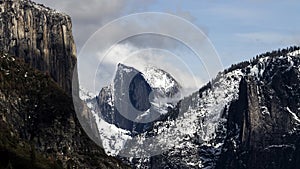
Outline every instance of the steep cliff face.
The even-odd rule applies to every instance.
[[[130,117],[137,118],[138,111],[145,111],[150,108],[149,94],[152,90],[139,71],[133,68],[120,64],[119,63],[118,67],[113,84],[107,87],[104,87],[100,92],[97,100],[99,107],[99,112],[104,119],[109,123],[114,124],[118,127],[126,130],[139,132],[143,131],[144,124],[135,123],[127,118]],[[128,117],[124,117],[125,114]]]
[[[300,61],[299,57],[288,56],[273,58],[263,58],[263,61],[259,63],[257,73],[248,75],[244,77],[240,84],[240,88],[239,99],[231,104],[228,113],[228,136],[223,150],[224,154],[220,160],[218,168],[244,168],[263,169],[274,168],[278,169],[289,168],[291,169],[299,167],[300,158],[299,154],[300,150],[299,144],[300,136],[299,132],[300,126],[300,74],[299,69]]]
[[[96,122],[102,143],[107,153],[115,156],[123,150],[124,150],[124,146],[132,137],[142,133],[150,129],[154,122],[164,120],[171,116],[168,112],[168,110],[175,106],[176,102],[180,96],[181,86],[171,75],[164,71],[155,67],[148,67],[145,71],[141,72],[134,68],[122,64],[118,64],[116,73],[112,84],[102,88],[97,96],[91,94],[81,87],[80,98],[85,102],[86,102],[93,115],[92,121]]]
[[[28,0],[1,0],[0,3],[0,157],[0,168],[50,169],[73,168],[81,169],[100,168],[128,168],[118,160],[105,154],[104,150],[91,141],[82,128],[77,118],[73,105],[71,94],[71,81],[74,65],[76,61],[76,51],[72,35],[70,17]],[[78,101],[78,106],[82,109],[87,106]],[[85,114],[89,115],[90,111]]]
[[[176,108],[169,112],[178,116],[176,116],[163,121],[156,122],[153,126],[152,130],[146,132],[142,137],[154,136],[159,140],[159,144],[162,144],[169,149],[160,155],[142,159],[127,160],[136,168],[180,168],[231,169],[283,169],[287,168],[294,169],[299,168],[300,162],[300,69],[300,52],[298,47],[291,48],[264,54],[252,60],[235,65],[221,73],[213,80],[198,91],[180,101]]]
[[[97,98],[98,110],[97,110],[106,121],[117,126],[117,127],[131,131],[134,133],[140,133],[145,131],[152,126],[153,122],[144,122],[145,119],[153,117],[159,118],[160,116],[168,111],[168,106],[172,106],[172,104],[168,104],[167,100],[173,98],[180,93],[180,86],[172,76],[161,70],[153,68],[147,68],[147,72],[144,74],[132,67],[121,64],[119,64],[116,73],[113,84],[107,87],[104,87],[100,92]],[[166,100],[166,103],[160,103],[159,100]],[[127,118],[123,115],[127,113]]]
[[[65,168],[86,169],[99,168],[107,169],[128,168],[118,160],[105,154],[104,150],[91,141],[82,128],[76,116],[72,102],[72,98],[65,93],[49,76],[35,69],[31,68],[20,59],[12,57],[6,54],[0,54],[0,157],[0,168],[51,169],[56,168],[58,169]]]
[[[0,3],[0,50],[14,56],[22,58],[32,67],[47,73],[69,94],[71,94],[71,81],[74,65],[76,61],[76,50],[72,34],[72,26],[70,17],[64,14],[62,14],[43,6],[30,1],[31,0],[2,0]]]

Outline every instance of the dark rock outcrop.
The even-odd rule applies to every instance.
[[[31,0],[2,0],[0,3],[0,50],[14,56],[22,58],[32,67],[47,73],[69,94],[71,94],[71,83],[73,70],[76,60],[76,50],[72,34],[72,27],[71,18],[64,14],[62,14],[43,6],[30,1]]]
[[[0,168],[49,169],[74,168],[79,169],[102,168],[106,169],[111,168],[129,168],[116,158],[107,156],[102,148],[95,144],[87,135],[83,129],[76,116],[71,95],[72,88],[71,84],[73,71],[76,60],[76,51],[74,41],[72,35],[72,27],[70,17],[28,0],[0,0],[0,7],[0,124]],[[78,102],[80,108],[84,110],[85,105],[81,102]],[[87,112],[83,112],[82,116],[91,114]],[[85,126],[85,128],[93,126],[90,124]]]
[[[281,58],[276,57],[269,59],[265,66],[265,71],[259,76],[246,75],[242,80],[240,84],[239,99],[231,103],[228,113],[228,122],[227,128],[228,130],[226,142],[223,149],[223,153],[219,161],[217,168],[223,169],[230,168],[273,169],[285,169],[283,168],[295,169],[299,167],[300,158],[299,153],[300,127],[299,118],[300,114],[299,110],[300,106],[300,71],[299,73],[300,57],[295,57],[285,56]]]
[[[33,169],[37,168],[41,169],[66,168],[86,169],[99,168],[107,169],[128,168],[118,160],[105,154],[104,150],[94,143],[86,134],[82,128],[76,116],[71,97],[64,92],[49,76],[35,69],[31,68],[20,59],[1,54],[0,57],[0,149],[0,168],[16,168]]]
[[[164,71],[156,68],[147,68],[149,75],[146,75],[134,68],[119,63],[117,69],[114,79],[113,84],[102,89],[96,99],[97,101],[97,110],[103,119],[109,123],[114,124],[120,128],[128,130],[134,135],[145,131],[152,127],[155,122],[161,120],[166,119],[169,114],[164,114],[160,111],[164,110],[166,113],[172,104],[160,103],[156,104],[156,100],[171,100],[180,94],[181,87],[171,75]],[[155,86],[155,82],[162,81],[163,77],[167,81],[166,83],[170,84],[167,88],[163,86]],[[155,120],[147,122],[147,118]]]
[[[144,132],[148,124],[144,124],[136,122],[128,118],[130,117],[134,119],[142,113],[139,112],[145,111],[150,108],[149,94],[153,91],[149,85],[140,72],[134,68],[119,64],[114,81],[113,86],[108,87],[104,87],[100,92],[97,100],[99,108],[99,112],[104,119],[108,122],[117,126],[124,129],[135,132]]]

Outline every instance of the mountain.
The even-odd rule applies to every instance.
[[[160,69],[152,67],[140,71],[132,67],[119,64],[112,84],[103,88],[96,97],[82,89],[80,92],[81,100],[75,96],[74,102],[82,113],[76,116],[71,96],[71,78],[76,58],[74,41],[72,37],[70,17],[28,0],[1,0],[0,5],[0,152],[0,168],[28,168],[32,169],[63,168],[129,168],[124,162],[129,164],[133,168],[159,168],[252,169],[297,169],[300,163],[300,47],[292,47],[263,54],[251,60],[234,65],[220,73],[207,84],[191,95],[179,100],[181,87],[171,75]],[[100,142],[106,149],[101,148],[88,137]],[[153,156],[149,157],[151,150],[160,150]],[[121,154],[133,155],[131,158],[117,156]],[[81,124],[79,119],[84,119],[87,123]],[[137,155],[146,155],[141,158],[133,158]],[[149,138],[156,138],[148,145]],[[131,144],[134,139],[138,140],[137,144]],[[119,159],[107,155],[116,155]],[[95,132],[95,136],[87,135]]]
[[[167,98],[180,98],[180,89],[182,88],[178,82],[167,72],[163,70],[156,67],[151,66],[147,66],[143,71],[143,75],[146,81],[148,82],[152,89],[156,90],[157,96],[157,97],[161,97],[158,99]]]
[[[131,67],[119,64],[113,84],[103,88],[96,100],[100,109],[94,111],[102,114],[101,122],[108,121],[113,127],[117,137],[107,137],[106,143],[113,141],[117,147],[106,144],[111,155],[126,154],[135,157],[138,153],[143,155],[155,155],[150,157],[136,158],[121,158],[124,162],[129,164],[134,168],[176,168],[235,169],[269,169],[298,168],[300,160],[300,152],[299,148],[300,130],[300,47],[291,47],[286,49],[270,52],[257,56],[250,61],[242,62],[234,65],[220,73],[207,84],[191,95],[182,99],[176,103],[171,103],[167,110],[163,105],[160,119],[147,124],[147,127],[133,134],[131,129],[136,129],[133,122],[127,119],[125,126],[132,125],[124,130],[119,119],[122,115],[115,112],[116,99],[129,101],[122,96],[127,95],[131,104],[143,110],[149,109],[149,105],[153,106],[151,96],[164,100],[161,95],[166,96],[169,84],[175,84],[172,80],[163,79],[168,75],[155,68],[148,69],[142,73]],[[158,150],[162,153],[147,154],[149,150]],[[136,145],[132,145],[132,141],[136,136],[139,141]],[[152,144],[148,144],[149,138],[155,138]],[[139,99],[131,101],[130,94]],[[133,101],[137,100],[143,100],[142,104]],[[171,98],[177,94],[170,94]],[[122,110],[127,108],[122,106]],[[105,135],[105,131],[100,134]]]
[[[22,168],[26,169],[79,168],[105,168],[103,169],[130,168],[117,159],[106,155],[104,150],[94,143],[87,135],[79,122],[75,112],[71,95],[71,79],[76,58],[75,47],[71,30],[71,22],[70,17],[28,0],[1,0],[0,5],[0,122],[0,169]],[[75,102],[83,111],[86,105],[82,102]],[[88,111],[84,111],[81,117],[88,118],[91,113]],[[90,130],[94,129],[90,123]]]
[[[153,67],[149,67],[145,69],[145,74],[133,68],[119,63],[117,69],[113,83],[109,86],[103,88],[96,99],[99,110],[97,110],[102,118],[109,123],[114,124],[118,127],[132,132],[133,133],[140,133],[145,131],[152,126],[152,122],[149,123],[147,120],[155,118],[159,118],[163,114],[167,113],[169,108],[173,107],[174,100],[178,99],[181,87],[175,79],[171,75],[164,71]]]
[[[156,137],[158,144],[151,145],[150,149],[154,149],[157,147],[168,147],[162,154],[146,158],[138,159],[128,159],[128,162],[135,168],[190,168],[251,169],[269,169],[298,168],[300,160],[300,131],[300,54],[299,47],[292,47],[290,48],[266,53],[258,56],[249,62],[248,61],[234,65],[220,74],[214,79],[198,91],[180,101],[174,109],[169,112],[176,116],[163,121],[156,122],[153,128],[140,136],[142,143],[148,137]],[[126,149],[126,144],[124,150],[125,151],[135,150],[131,152],[134,156],[135,151],[139,149],[139,145],[135,148]]]
[[[216,168],[251,168],[255,169],[276,168],[298,168],[300,161],[300,123],[299,119],[300,115],[300,54],[299,49],[286,54],[274,56],[265,56],[253,61],[254,65],[247,67],[246,74],[241,81],[239,85],[239,97],[236,101],[232,102],[228,110],[227,137],[223,149],[223,153]]]
[[[60,13],[54,10],[27,0],[2,0],[0,3],[0,51],[16,57],[22,58],[32,67],[47,73],[58,83],[60,87],[64,89],[67,93],[71,95],[72,79],[72,75],[75,63],[76,63],[76,49],[72,33],[72,26],[71,19],[68,15]]]
[[[115,76],[112,84],[101,89],[100,93],[96,96],[90,93],[86,90],[82,88],[80,90],[80,97],[87,105],[92,113],[90,120],[91,121],[96,123],[102,142],[107,154],[113,155],[117,155],[127,141],[131,139],[134,136],[151,128],[154,122],[150,122],[144,121],[145,119],[158,118],[154,120],[164,120],[169,109],[173,108],[180,96],[181,86],[169,73],[155,67],[148,67],[142,72],[132,67],[127,66],[123,64],[118,64]],[[123,113],[133,114],[133,116],[126,117]],[[118,111],[120,110],[124,111],[121,113]]]

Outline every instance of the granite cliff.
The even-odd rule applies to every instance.
[[[135,158],[122,159],[135,168],[153,168],[157,169],[170,168],[183,169],[194,168],[217,169],[294,169],[299,168],[300,162],[300,87],[300,48],[295,46],[288,48],[265,53],[257,56],[249,61],[245,61],[234,65],[220,73],[206,85],[195,92],[179,101],[177,105],[166,114],[164,119],[154,122],[146,131],[139,135],[142,146],[144,140],[154,136],[158,144],[150,144],[148,150],[163,147],[170,147],[161,154],[144,158]],[[122,151],[130,152],[133,157],[140,146],[132,147],[125,145]]]
[[[35,3],[28,0],[0,0],[0,50],[11,55],[22,58],[32,67],[42,71],[50,75],[59,85],[62,88],[69,94],[71,94],[71,82],[73,70],[76,60],[76,49],[72,34],[72,27],[71,18],[67,15],[58,12],[41,5]]]
[[[73,69],[76,62],[76,53],[74,41],[72,35],[72,27],[70,17],[28,0],[1,0],[0,3],[0,158],[0,168],[50,169],[73,168],[79,169],[102,168],[106,169],[125,168],[129,168],[116,158],[107,156],[102,148],[95,144],[85,133],[76,116],[71,95],[71,85]],[[79,106],[83,108],[85,106],[81,101]]]

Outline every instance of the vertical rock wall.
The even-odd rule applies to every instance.
[[[46,7],[37,4],[28,0],[0,0],[0,50],[24,59],[26,63],[30,64],[30,66],[49,74],[68,94],[71,94],[71,82],[73,70],[76,60],[76,49],[72,34],[72,25],[70,17],[64,14],[59,13]]]

